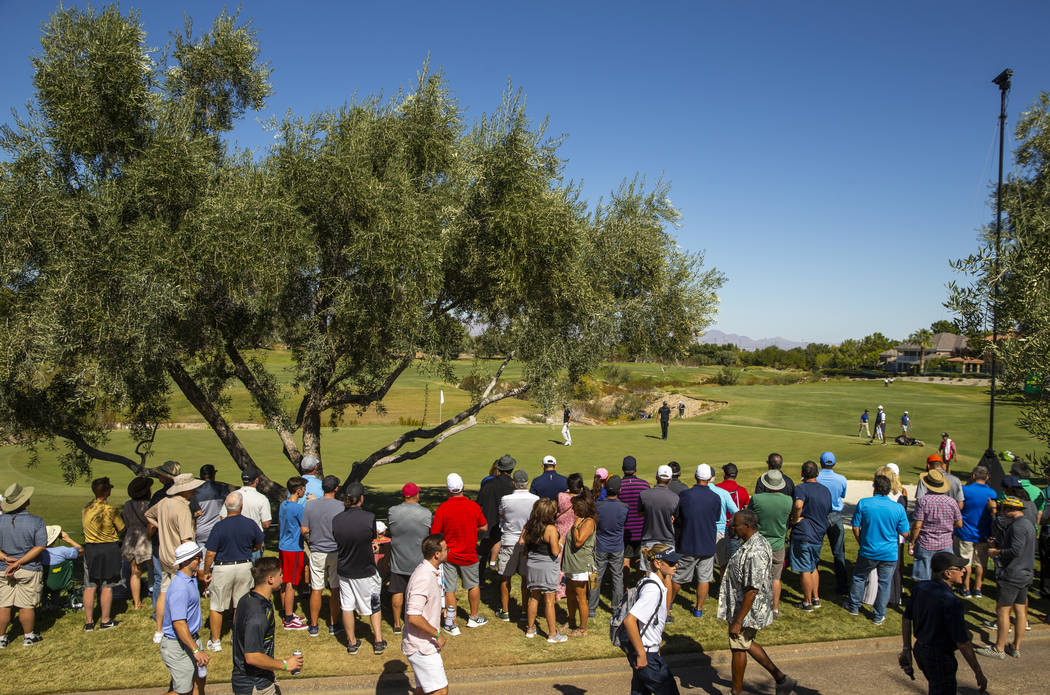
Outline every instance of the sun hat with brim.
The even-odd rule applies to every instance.
[[[921,480],[928,491],[934,493],[947,493],[950,489],[950,483],[941,470],[934,469],[921,476]]]
[[[154,481],[150,478],[140,476],[133,479],[129,484],[127,490],[128,494],[131,499],[138,499],[148,496]]]
[[[45,527],[46,535],[46,546],[51,546],[58,538],[62,534],[62,529],[60,525],[49,525]]]
[[[173,478],[181,474],[181,465],[179,462],[172,460],[168,460],[156,469],[156,472],[167,476]]]
[[[2,504],[0,504],[0,508],[5,513],[14,512],[25,504],[34,493],[35,488],[31,486],[24,487],[16,482],[8,486],[4,492]]]
[[[1023,501],[1019,498],[1011,496],[1008,496],[999,502],[1000,506],[1007,509],[1012,509],[1023,510],[1024,506]]]
[[[782,472],[778,470],[770,470],[763,474],[760,479],[764,488],[768,490],[774,491],[783,489],[786,485]]]
[[[175,565],[178,566],[190,560],[199,555],[203,552],[203,548],[193,541],[188,541],[178,546],[175,550]]]
[[[181,474],[175,477],[172,485],[167,491],[167,496],[173,496],[183,492],[195,489],[200,486],[205,482],[195,478],[190,473],[185,474]]]
[[[516,460],[509,455],[505,454],[498,459],[496,463],[497,470],[507,472],[514,470],[516,466]]]

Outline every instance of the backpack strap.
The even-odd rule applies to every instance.
[[[653,614],[639,630],[639,634],[640,636],[654,624],[658,615],[660,604],[658,602]],[[638,584],[638,596],[640,597],[643,587],[647,584],[657,585],[656,581],[647,577]]]

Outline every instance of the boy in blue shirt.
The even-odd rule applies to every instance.
[[[285,630],[301,630],[307,627],[305,621],[294,614],[295,590],[302,577],[305,564],[304,546],[301,531],[302,519],[305,507],[301,500],[306,494],[307,481],[303,477],[295,476],[288,480],[286,486],[289,492],[289,498],[281,503],[279,510],[279,553],[281,561],[283,588],[282,592],[283,626]]]

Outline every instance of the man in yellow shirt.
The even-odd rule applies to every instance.
[[[91,631],[95,629],[94,614],[95,595],[98,591],[101,611],[99,629],[107,629],[117,626],[111,616],[112,590],[121,580],[122,563],[119,534],[124,530],[124,522],[119,510],[107,501],[113,489],[108,477],[94,479],[91,486],[95,499],[83,508],[82,518],[85,539],[84,554],[84,590],[83,599],[85,619],[84,630]]]

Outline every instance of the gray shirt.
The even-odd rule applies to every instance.
[[[1034,560],[1036,549],[1036,532],[1035,527],[1027,517],[1018,517],[1007,528],[997,567],[996,578],[998,582],[1008,582],[1015,585],[1027,585],[1034,578]]]
[[[43,519],[26,511],[0,515],[0,549],[7,555],[18,559],[37,546],[46,547],[46,531]],[[28,571],[42,571],[42,554],[33,560],[21,566]],[[0,561],[0,571],[7,570],[7,563]]]
[[[432,513],[420,504],[403,502],[388,509],[387,532],[390,538],[390,566],[392,572],[404,575],[411,575],[415,569],[423,560],[421,544],[429,533],[432,520]]]
[[[960,479],[952,474],[946,472],[946,476],[950,483],[950,488],[948,495],[961,504],[965,501],[962,489],[962,485]],[[915,503],[927,493],[927,490],[920,475],[916,488]]]
[[[337,548],[332,529],[332,519],[337,515],[345,510],[344,502],[331,498],[324,497],[307,502],[305,507],[301,524],[309,530],[309,545],[311,552],[335,552]]]
[[[643,529],[641,539],[643,546],[658,542],[674,545],[675,535],[673,519],[678,513],[680,499],[678,494],[673,491],[667,486],[658,484],[652,488],[641,492],[639,498],[639,508],[644,517]]]
[[[532,507],[540,497],[524,489],[519,489],[501,499],[499,507],[499,512],[501,535],[501,546],[510,547],[517,543],[524,527],[531,514]]]

